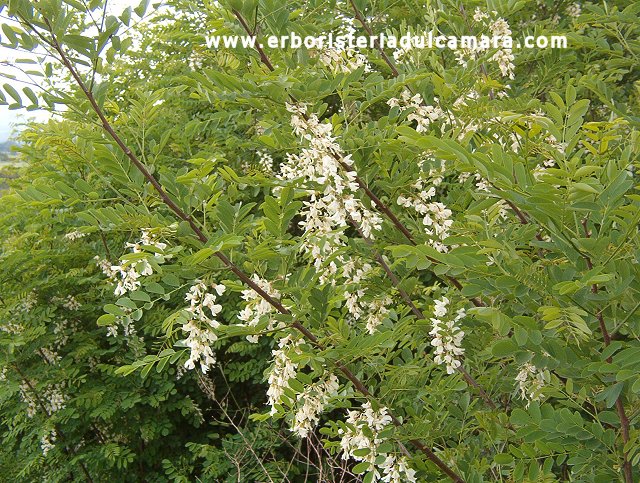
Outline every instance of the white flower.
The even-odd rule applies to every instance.
[[[397,459],[395,455],[379,451],[379,447],[385,440],[379,435],[388,425],[392,423],[392,419],[386,407],[382,407],[377,411],[372,409],[370,402],[366,402],[360,410],[349,410],[346,422],[348,430],[339,430],[341,437],[340,446],[342,450],[342,459],[352,459],[369,463],[369,469],[374,475],[373,481],[380,481],[397,483],[404,482],[415,482],[415,471],[408,467],[408,463],[404,457]],[[370,451],[364,456],[357,456],[353,453],[364,448]],[[377,456],[385,456],[384,461],[380,464],[376,464]],[[364,428],[368,428],[366,434]]]
[[[57,352],[48,348],[44,347],[40,348],[41,357],[48,363],[46,364],[54,365],[58,363],[61,359]]]
[[[337,73],[350,73],[361,67],[364,67],[365,72],[370,72],[371,68],[365,55],[362,54],[353,49],[323,48],[318,54],[318,58],[322,64],[331,69],[332,72]]]
[[[332,133],[333,127],[329,122],[320,122],[316,114],[306,115],[306,106],[288,104],[287,108],[292,113],[291,122],[296,134],[308,142],[308,147],[303,148],[299,154],[288,154],[286,163],[281,166],[281,171],[278,177],[283,180],[302,184],[309,194],[309,199],[304,202],[302,213],[304,218],[300,223],[304,233],[302,249],[312,257],[315,267],[320,271],[327,259],[333,255],[344,243],[340,238],[339,230],[351,223],[357,224],[364,236],[373,239],[375,231],[381,230],[382,218],[375,212],[368,209],[356,195],[359,189],[354,172],[343,168],[353,164],[350,155],[345,155]],[[329,281],[331,273],[327,273],[328,277],[322,279],[321,283]]]
[[[254,327],[258,325],[262,317],[273,314],[274,308],[271,304],[255,291],[251,287],[242,291],[242,298],[248,303],[237,316],[243,322],[245,326]],[[264,279],[260,278],[257,274],[252,274],[252,281],[257,285],[273,299],[279,299],[281,294],[273,287],[272,283]],[[280,327],[283,323],[278,323],[270,316],[267,329],[272,331],[276,326]],[[259,339],[259,335],[249,335],[247,338],[248,342],[257,343]]]
[[[72,295],[68,295],[66,299],[63,302],[63,307],[71,311],[76,311],[80,309],[81,305]]]
[[[434,301],[434,317],[430,319],[433,325],[432,329],[429,333],[433,337],[431,343],[435,348],[434,362],[437,364],[444,364],[448,374],[453,374],[461,365],[459,357],[464,354],[464,350],[461,345],[465,333],[459,327],[458,323],[465,315],[464,309],[459,310],[454,318],[446,321],[441,320],[447,315],[449,301],[445,296],[443,299]]]
[[[290,380],[296,377],[298,364],[293,362],[290,357],[290,353],[300,353],[299,345],[303,342],[300,338],[296,340],[290,335],[280,339],[278,346],[279,348],[272,351],[274,358],[274,362],[271,368],[268,379],[269,388],[267,389],[268,403],[271,407],[271,415],[277,413],[276,404],[280,404],[280,400]]]
[[[23,312],[29,312],[36,306],[37,302],[37,295],[35,289],[25,295],[20,302],[19,307]]]
[[[374,334],[379,326],[387,316],[389,312],[388,306],[392,303],[392,298],[386,295],[380,298],[377,298],[370,302],[367,307],[367,321],[366,328],[369,334]]]
[[[480,7],[476,7],[476,9],[474,13],[473,18],[475,22],[483,22],[484,20],[489,18],[488,14],[487,14],[480,9]]]
[[[422,222],[425,227],[425,233],[432,237],[429,241],[430,245],[440,252],[447,252],[449,248],[442,242],[449,236],[449,230],[453,224],[452,215],[452,211],[446,207],[443,203],[430,200],[436,195],[435,186],[439,185],[443,179],[444,165],[440,171],[431,169],[429,176],[433,185],[427,188],[427,180],[421,176],[414,184],[413,187],[418,193],[408,196],[400,195],[397,199],[397,204],[404,207],[413,209],[419,214],[423,216]]]
[[[319,421],[319,417],[332,397],[336,395],[339,388],[338,378],[332,374],[325,380],[308,386],[302,393],[297,395],[297,401],[299,406],[294,417],[294,421],[291,430],[302,438],[307,437],[310,431],[314,429]]]
[[[190,349],[190,356],[184,365],[188,369],[195,369],[195,364],[199,362],[202,372],[206,373],[216,361],[211,345],[218,339],[214,330],[220,326],[220,322],[214,318],[222,311],[222,306],[216,303],[217,297],[225,292],[226,286],[219,284],[213,284],[214,293],[208,292],[209,287],[203,281],[198,281],[189,289],[184,299],[190,303],[186,310],[192,318],[181,327],[188,335],[184,342]]]
[[[69,240],[70,241],[74,241],[84,237],[88,234],[75,230],[64,235],[65,239]]]
[[[496,51],[490,60],[496,62],[500,70],[503,77],[507,77],[511,79],[515,78],[514,70],[515,66],[513,62],[515,58],[510,49],[504,48]]]
[[[125,261],[117,265],[110,265],[108,261],[101,259],[98,255],[94,259],[103,272],[109,279],[111,283],[117,285],[113,293],[118,296],[124,295],[129,292],[137,290],[141,286],[140,277],[153,274],[153,267],[147,259],[143,259],[135,261]],[[141,239],[136,243],[128,243],[124,246],[131,249],[131,253],[147,253],[149,250],[153,255],[153,260],[160,265],[173,256],[161,253],[167,246],[167,244],[159,241],[147,230],[142,229],[141,232]]]
[[[385,461],[380,465],[380,469],[382,469],[383,475],[379,481],[391,483],[411,483],[416,482],[415,474],[415,470],[409,467],[405,456],[399,459],[394,455],[388,455]]]
[[[42,449],[43,456],[45,456],[55,447],[55,443],[57,436],[55,429],[53,429],[44,435],[43,435],[40,441],[41,451]]]
[[[579,17],[581,13],[581,5],[576,2],[571,4],[567,7],[565,11],[568,16],[575,18]]]
[[[49,416],[58,411],[65,408],[67,399],[63,391],[64,384],[51,385],[41,390],[39,400],[33,394],[35,383],[32,381],[28,384],[24,381],[20,386],[20,395],[23,402],[27,403],[27,415],[30,419],[36,414],[38,410],[43,410]]]
[[[264,150],[257,150],[258,160],[258,167],[261,171],[265,173],[269,173],[269,174],[273,172],[273,157],[269,153]]]
[[[526,408],[533,401],[539,401],[542,397],[542,389],[545,385],[546,379],[545,373],[529,363],[525,363],[520,368],[520,370],[515,379],[518,384],[518,388],[520,391],[520,397],[527,401]]]
[[[499,37],[497,36],[504,37],[511,36],[511,31],[508,23],[502,18],[498,18],[492,22],[489,27],[491,34],[495,37]]]
[[[416,131],[421,132],[427,132],[431,123],[437,121],[442,120],[445,116],[445,112],[439,107],[437,98],[433,98],[437,105],[425,105],[422,96],[418,94],[413,95],[409,90],[405,89],[402,93],[400,99],[392,98],[386,102],[391,107],[398,106],[401,112],[408,110],[413,110],[407,117],[408,121],[416,121]]]

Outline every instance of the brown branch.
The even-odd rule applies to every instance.
[[[111,254],[107,243],[106,238],[103,231],[101,230],[100,229],[100,234],[101,240],[105,249],[107,260],[111,261]]]
[[[375,38],[374,44],[376,48],[385,62],[389,67],[392,71],[393,77],[398,77],[399,73],[395,65],[388,56],[380,44],[378,39],[368,24],[365,18],[355,4],[354,0],[350,0],[350,3],[354,11],[356,18],[361,24],[364,30],[366,31],[370,38]]]
[[[625,410],[622,400],[622,392],[617,398],[615,402],[616,411],[620,420],[623,445],[625,446],[629,442],[630,434],[630,423]],[[598,308],[596,314],[603,339],[605,348],[611,344],[611,337],[609,333],[602,313],[602,309]],[[633,477],[631,463],[629,460],[629,454],[623,450],[623,471],[626,483],[633,483]],[[587,227],[588,219],[584,218],[581,222],[584,232],[586,238],[591,238],[591,233]],[[582,254],[589,270],[593,270],[593,265],[589,256]],[[596,296],[599,290],[598,285],[594,283],[591,288],[591,292]],[[612,356],[610,356],[605,360],[609,363],[612,363]]]

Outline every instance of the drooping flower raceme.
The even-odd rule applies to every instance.
[[[141,285],[140,277],[153,274],[153,267],[147,258],[142,258],[138,260],[126,260],[117,265],[109,265],[108,261],[100,259],[97,255],[94,259],[105,275],[110,279],[111,283],[117,285],[113,293],[118,296],[124,295],[129,292],[137,290]],[[153,261],[158,264],[163,263],[173,255],[162,254],[163,250],[167,247],[166,243],[160,241],[148,230],[141,230],[141,239],[136,243],[128,243],[124,246],[131,249],[131,253],[148,253],[153,254]]]
[[[403,207],[410,208],[414,210],[423,217],[422,222],[425,228],[425,233],[430,236],[429,243],[433,247],[440,252],[445,253],[450,249],[443,242],[449,235],[449,230],[453,224],[452,215],[452,211],[445,204],[432,200],[436,195],[436,187],[442,182],[444,171],[444,162],[441,170],[430,169],[428,176],[421,175],[412,186],[413,191],[411,194],[401,195],[397,198],[397,204]]]
[[[350,169],[353,164],[350,155],[345,155],[332,133],[333,127],[329,122],[320,122],[316,114],[307,114],[306,105],[287,104],[287,108],[292,115],[291,122],[295,133],[310,143],[308,147],[303,149],[299,155],[289,153],[287,162],[281,168],[280,179],[290,181],[302,181],[309,192],[310,199],[304,203],[303,221],[299,222],[305,233],[303,249],[312,255],[316,268],[320,269],[327,258],[343,245],[336,230],[353,223],[357,225],[364,236],[368,238],[374,238],[374,232],[381,229],[382,219],[377,213],[368,209],[356,195],[359,186],[356,180],[356,174]]]
[[[319,50],[318,57],[321,63],[330,69],[333,73],[350,73],[363,66],[366,73],[372,70],[365,55],[354,49],[337,45],[333,47],[325,47]],[[340,23],[335,35],[336,38],[340,36],[348,37],[356,34],[353,17],[345,16],[341,11],[343,8],[348,10],[349,6],[347,2],[342,2],[338,0],[335,6],[335,17]]]
[[[497,12],[493,11],[489,14],[483,11],[478,7],[475,11],[473,18],[474,22],[484,29],[484,33],[480,36],[480,40],[475,44],[471,44],[457,50],[456,53],[456,59],[459,65],[466,67],[468,60],[475,59],[481,54],[487,51],[491,47],[497,44],[499,47],[494,53],[489,60],[497,65],[503,77],[513,79],[515,66],[513,63],[515,58],[512,52],[511,44],[514,42],[506,39],[511,39],[512,32],[506,20],[498,16]]]
[[[271,315],[274,311],[274,307],[260,295],[251,288],[242,291],[242,297],[247,303],[243,310],[238,314],[238,318],[243,322],[245,326],[254,327],[258,325],[263,316]],[[261,278],[257,275],[253,273],[252,279],[259,287],[271,297],[275,299],[280,299],[280,293],[275,289],[270,281]],[[247,338],[248,342],[257,343],[259,339],[259,335],[249,335]],[[268,330],[273,330],[276,326],[276,321],[270,318],[268,324]]]
[[[271,407],[271,414],[277,414],[276,404],[279,404],[282,396],[288,386],[288,381],[296,377],[298,364],[292,361],[291,356],[293,354],[300,353],[299,345],[302,343],[302,339],[295,339],[290,335],[280,339],[278,345],[278,349],[273,350],[274,361],[269,374],[268,381],[269,387],[267,391],[268,403]]]
[[[346,308],[356,321],[361,317],[365,309],[360,300],[364,295],[366,291],[362,288],[364,280],[372,269],[371,265],[367,263],[360,264],[356,263],[356,259],[352,257],[347,260],[341,258],[342,266],[342,275],[348,288],[344,293]]]
[[[411,113],[407,117],[408,121],[416,121],[416,132],[427,132],[431,123],[438,121],[447,121],[445,113],[438,103],[438,99],[434,98],[435,105],[426,105],[420,93],[413,94],[406,88],[401,94],[400,98],[391,98],[386,103],[391,107],[398,107],[401,112],[411,109]]]
[[[391,297],[385,294],[384,296],[376,298],[367,304],[366,311],[367,312],[366,319],[366,329],[369,334],[374,334],[390,312],[389,307],[393,302]]]
[[[429,333],[432,337],[431,345],[435,347],[434,363],[446,365],[447,374],[453,374],[461,365],[459,358],[464,352],[461,344],[465,333],[460,329],[458,322],[466,315],[464,309],[459,309],[453,318],[448,313],[449,298],[444,297],[440,300],[434,300],[434,316],[430,319],[433,325],[432,329]]]
[[[526,407],[528,407],[532,401],[539,401],[542,397],[542,388],[545,386],[546,380],[544,372],[538,369],[537,367],[530,363],[525,363],[520,368],[520,370],[515,379],[517,383],[521,398],[527,401]]]
[[[580,4],[576,2],[574,2],[566,7],[565,11],[568,16],[571,17],[576,18],[580,16],[582,11],[582,8]]]
[[[327,47],[319,51],[318,56],[321,63],[330,69],[334,73],[350,73],[364,66],[364,72],[371,72],[371,67],[365,55],[353,49],[345,49],[331,48]]]
[[[330,374],[328,378],[320,382],[307,386],[303,392],[297,395],[298,408],[295,414],[293,424],[291,430],[304,439],[316,426],[322,413],[331,399],[336,395],[339,388],[339,383],[338,379],[334,374]]]
[[[43,435],[40,442],[41,449],[44,457],[45,456],[54,448],[55,448],[55,444],[57,436],[55,429],[49,431],[44,435]]]
[[[192,318],[181,327],[188,335],[184,342],[190,349],[190,356],[184,365],[188,369],[195,369],[195,364],[199,362],[202,372],[206,373],[211,366],[215,364],[216,360],[211,345],[218,339],[215,331],[221,324],[215,317],[222,311],[222,306],[216,303],[217,297],[225,292],[225,286],[221,284],[215,284],[211,287],[213,292],[209,291],[209,286],[201,281],[197,281],[186,294],[185,299],[191,304],[186,309]]]
[[[20,386],[20,395],[23,402],[27,403],[27,416],[30,418],[34,417],[39,410],[43,410],[48,417],[58,411],[66,407],[67,398],[63,391],[64,384],[59,384],[51,385],[42,390],[38,398],[34,393],[35,384],[33,381],[28,384],[24,381]]]
[[[354,321],[362,320],[366,321],[366,329],[369,334],[375,333],[378,327],[389,313],[389,307],[392,303],[391,297],[386,294],[379,295],[370,300],[366,300],[365,295],[364,282],[370,275],[373,269],[369,263],[362,263],[355,257],[348,257],[346,255],[339,257],[342,264],[342,270],[336,275],[342,275],[346,289],[344,293],[345,305],[349,313],[353,318]]]
[[[85,237],[87,234],[76,230],[73,231],[65,234],[64,237],[69,241],[74,241],[81,238]]]
[[[360,410],[349,410],[346,422],[348,430],[339,429],[341,436],[340,446],[342,450],[342,459],[351,459],[369,463],[369,471],[373,473],[373,482],[381,481],[397,483],[404,482],[415,482],[415,471],[409,467],[404,457],[399,459],[394,455],[379,451],[379,447],[385,440],[379,434],[393,422],[386,407],[382,407],[378,410],[373,410],[370,402],[366,402]],[[366,449],[370,451],[365,456],[357,456],[355,452]],[[382,455],[386,458],[382,464],[376,464],[376,460]]]

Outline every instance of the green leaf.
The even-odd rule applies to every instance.
[[[517,350],[517,345],[510,339],[504,339],[496,342],[492,347],[492,354],[497,357],[501,357],[512,356]]]
[[[97,325],[100,326],[109,326],[114,325],[114,324],[116,320],[116,316],[112,314],[102,314],[97,320]]]
[[[511,454],[507,453],[501,453],[495,455],[494,460],[495,463],[501,465],[508,465],[513,463],[514,462],[514,458]]]

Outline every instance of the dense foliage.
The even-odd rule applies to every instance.
[[[511,481],[636,481],[640,476],[640,326],[638,144],[640,96],[640,4],[619,1],[573,3],[547,0],[288,2],[268,0],[205,2],[174,0],[148,13],[148,2],[116,12],[103,1],[0,1],[3,46],[32,55],[14,65],[31,79],[21,92],[8,82],[0,91],[0,101],[14,109],[48,109],[58,113],[49,123],[33,124],[21,134],[19,175],[0,199],[0,419],[0,473],[5,481]],[[355,50],[208,48],[211,34],[319,35],[330,31],[402,35],[432,30],[447,35],[567,35],[568,49],[365,49]]]

